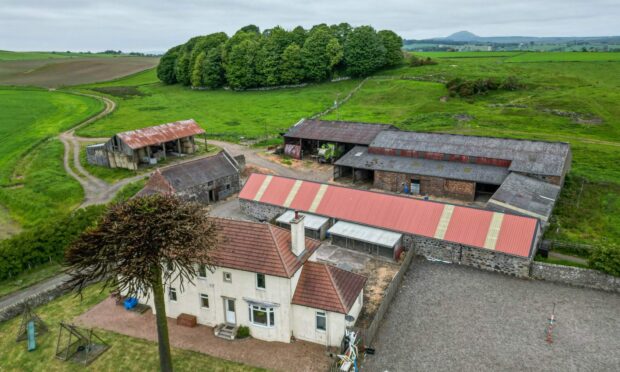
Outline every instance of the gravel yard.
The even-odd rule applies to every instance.
[[[368,356],[363,369],[367,371],[543,371],[620,371],[620,296],[609,293],[570,287],[547,282],[524,280],[464,267],[415,259],[401,287],[391,306],[375,340],[376,355]],[[546,343],[546,326],[555,301],[557,322],[553,334],[553,344]]]

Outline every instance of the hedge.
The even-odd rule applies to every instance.
[[[594,269],[604,272],[611,275],[620,277],[620,247],[616,246],[597,246],[592,252],[589,259],[589,266]]]
[[[9,239],[0,241],[0,280],[10,278],[41,264],[54,261],[61,261],[64,256],[65,248],[87,228],[93,225],[105,209],[105,206],[90,206],[63,217],[50,221],[45,224],[23,232]]]

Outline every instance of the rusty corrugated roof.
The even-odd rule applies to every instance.
[[[121,139],[124,143],[132,149],[137,149],[152,145],[156,145],[181,138],[206,133],[193,119],[189,119],[140,129],[118,133],[116,136]]]
[[[462,206],[458,206],[394,195],[360,190],[308,181],[294,180],[285,177],[257,174],[252,174],[239,194],[239,198],[283,207],[398,232],[438,239],[523,257],[529,257],[537,238],[538,226],[538,219],[522,216],[517,216]]]
[[[362,290],[366,281],[366,277],[322,263],[312,262],[308,261],[303,266],[302,271],[293,297],[291,303],[329,311],[347,314]]]
[[[373,124],[353,122],[314,120],[303,120],[288,130],[284,137],[345,143],[366,145],[370,144],[379,132],[386,130],[399,130],[395,127],[387,124]]]

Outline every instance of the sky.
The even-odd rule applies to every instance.
[[[182,43],[193,36],[222,31],[231,34],[244,25],[255,24],[262,29],[278,25],[290,29],[298,25],[308,28],[314,24],[347,22],[354,26],[370,24],[377,29],[391,29],[406,39],[416,39],[447,36],[458,31],[466,30],[481,36],[599,36],[620,35],[620,0],[384,0],[378,1],[356,0],[181,0],[172,1],[152,0],[0,0],[0,50],[81,51],[99,51],[109,49],[128,51],[164,51],[171,47]]]

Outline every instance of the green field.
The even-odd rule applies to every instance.
[[[87,367],[70,362],[63,362],[55,357],[56,346],[60,321],[73,322],[73,319],[107,297],[109,292],[101,292],[98,284],[86,289],[83,300],[71,293],[36,309],[37,313],[46,323],[50,329],[48,333],[37,336],[37,349],[31,352],[27,351],[26,341],[16,343],[15,338],[22,320],[18,317],[6,322],[0,323],[0,370],[5,371],[99,371],[156,371],[159,367],[157,344],[153,342],[129,337],[111,332],[97,330],[96,334],[110,345],[110,349],[103,354]],[[263,371],[263,369],[255,368],[241,364],[220,359],[203,354],[179,349],[172,349],[172,356],[175,370],[182,371],[197,371],[201,370],[238,372],[245,371]]]
[[[77,135],[89,137],[106,137],[118,132],[184,119],[193,118],[206,129],[208,136],[225,138],[236,141],[246,138],[255,138],[276,134],[294,124],[304,117],[308,117],[329,107],[337,97],[343,97],[360,82],[351,80],[334,83],[328,83],[299,88],[264,91],[235,92],[223,90],[211,91],[194,90],[176,85],[166,86],[160,83],[152,84],[152,75],[146,73],[104,85],[109,89],[114,86],[122,87],[136,94],[125,98],[123,90],[113,90],[109,96],[119,103],[117,110],[109,116],[77,131]],[[134,88],[128,85],[137,80],[141,84],[148,83]],[[101,84],[94,88],[103,88]],[[103,93],[100,89],[94,93]]]
[[[521,53],[508,59],[507,62],[583,62],[606,61],[620,61],[620,52],[527,52],[525,53]]]
[[[413,54],[426,57],[435,58],[451,58],[449,59],[458,58],[488,58],[511,57],[516,56],[524,52],[513,51],[494,52],[480,51],[468,51],[466,52],[412,52]]]
[[[25,227],[32,226],[56,213],[68,211],[79,202],[82,196],[81,186],[65,173],[62,163],[63,145],[57,140],[50,139],[86,118],[102,110],[102,103],[96,99],[64,93],[39,90],[0,89],[0,145],[3,149],[0,156],[0,212],[7,218],[7,208],[10,213],[10,218]]]

